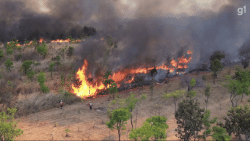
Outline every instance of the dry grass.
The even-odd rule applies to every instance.
[[[49,55],[43,60],[30,55],[35,52],[33,47],[23,49],[22,53],[27,54],[27,58],[35,59],[40,65],[31,67],[37,73],[44,71],[46,75],[46,80],[45,85],[49,87],[51,93],[47,94],[42,94],[39,87],[37,80],[35,76],[32,82],[20,71],[23,60],[17,62],[14,61],[14,70],[10,74],[6,70],[4,64],[0,64],[0,73],[4,78],[4,83],[7,79],[14,80],[16,76],[20,75],[21,79],[17,81],[16,91],[20,91],[17,97],[17,101],[15,106],[17,109],[17,116],[20,117],[21,121],[18,125],[25,133],[16,139],[18,140],[51,140],[53,134],[53,140],[109,140],[107,139],[118,140],[117,131],[111,131],[109,136],[109,130],[103,122],[108,121],[108,119],[105,111],[98,110],[99,107],[107,109],[110,102],[108,100],[108,96],[101,96],[94,99],[86,100],[83,104],[78,97],[65,97],[65,92],[58,94],[61,75],[67,76],[71,74],[73,70],[72,64],[76,61],[74,57],[61,57],[62,68],[53,73],[53,78],[51,78],[48,68],[52,58],[60,54],[60,50],[67,44],[58,45],[54,43],[49,43]],[[149,86],[144,86],[140,93],[141,94],[146,94],[148,98],[139,105],[138,110],[138,116],[137,127],[141,126],[144,121],[151,116],[158,115],[166,116],[168,119],[167,124],[169,125],[169,129],[167,129],[168,140],[177,140],[174,129],[177,127],[174,115],[174,106],[173,99],[164,100],[162,97],[163,92],[170,93],[176,90],[187,90],[187,87],[181,85],[181,81],[178,77],[170,79],[172,80],[167,84],[159,85],[155,85],[153,99],[151,99],[151,91],[149,90]],[[206,85],[211,85],[211,95],[209,99],[208,107],[211,111],[212,117],[217,116],[220,121],[231,105],[227,89],[219,84],[224,81],[224,75],[233,75],[237,66],[242,68],[240,64],[238,64],[233,66],[224,68],[216,80],[216,84],[213,84],[213,80],[211,73],[199,74],[193,73],[190,77],[200,81]],[[201,103],[200,107],[205,107],[205,102],[204,87],[197,87],[193,89],[197,92],[196,98]],[[131,125],[127,123],[127,128],[124,135],[120,136],[122,140],[127,140]],[[120,92],[121,98],[126,98],[130,90]],[[62,98],[65,104],[63,110],[59,109],[59,102]],[[90,102],[94,104],[94,108],[91,112],[86,104]],[[70,129],[69,137],[65,137],[65,132],[63,131],[67,128]],[[247,103],[249,96],[244,98],[243,102],[238,103],[243,105]],[[140,97],[137,89],[133,89],[132,91],[137,94],[136,97]],[[202,82],[201,79],[202,75],[206,76],[206,81]],[[135,121],[135,115],[136,109],[133,112]],[[14,56],[7,56],[13,59],[14,60]],[[53,127],[57,123],[58,127]]]

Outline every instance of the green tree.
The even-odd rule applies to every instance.
[[[70,57],[74,54],[74,47],[70,47],[69,46],[67,55]]]
[[[13,53],[14,50],[9,46],[8,45],[6,52],[8,55]]]
[[[8,58],[5,62],[6,69],[10,71],[11,71],[11,68],[15,67],[13,66],[13,62],[9,59]]]
[[[4,57],[4,53],[3,50],[0,49],[0,59]]]
[[[46,44],[45,43],[43,44],[42,45],[37,47],[36,49],[39,54],[44,56],[45,57],[46,56],[48,52],[48,48]]]
[[[172,97],[174,101],[175,107],[175,114],[176,112],[176,106],[177,100],[183,97],[184,97],[184,95],[185,91],[183,90],[184,91],[179,91],[177,90],[173,92],[168,94],[164,93],[163,98],[168,99]]]
[[[209,60],[210,58],[210,68],[213,72],[213,75],[212,75],[214,79],[214,85],[215,83],[215,78],[217,78],[218,72],[222,70],[223,66],[221,62],[222,59],[225,58],[225,54],[219,51],[215,51],[210,57]]]
[[[213,134],[212,135],[213,139],[215,139],[217,141],[226,141],[231,140],[231,137],[229,135],[225,135],[225,133],[227,133],[224,128],[216,126],[214,126],[213,129]]]
[[[250,132],[250,128],[249,130],[250,124],[250,110],[249,105],[245,105],[243,108],[243,106],[231,107],[227,113],[227,117],[224,118],[225,122],[224,124],[220,123],[218,125],[224,128],[225,128],[229,135],[231,135],[231,133],[234,133],[240,140],[240,134],[246,134]]]
[[[237,106],[237,97],[244,94],[249,95],[250,93],[249,89],[250,83],[250,71],[248,72],[247,70],[243,71],[236,69],[238,71],[235,74],[235,75],[232,80],[232,77],[228,75],[225,76],[226,78],[225,82],[228,84],[223,84],[221,83],[222,86],[228,88],[228,90],[230,94],[230,100],[232,104],[233,108],[235,106]],[[236,105],[234,104],[234,100],[236,101]]]
[[[115,128],[118,132],[119,140],[120,141],[121,130],[125,130],[125,125],[127,120],[131,117],[131,113],[127,110],[129,109],[124,108],[120,108],[115,110],[112,112],[112,117],[111,117],[109,122],[106,122],[106,124],[111,130]]]
[[[46,84],[44,84],[46,80],[45,75],[45,73],[44,72],[40,72],[37,76],[37,81],[38,81],[42,92],[44,93],[48,93],[49,91],[48,87],[46,86],[44,85]]]
[[[188,89],[187,96],[188,97],[191,99],[192,98],[196,96],[196,92],[192,90],[193,88],[196,84],[196,80],[193,78],[190,82]]]
[[[32,81],[35,74],[35,71],[28,71],[27,75],[30,80]]]
[[[54,71],[55,63],[56,62],[53,62],[49,64],[49,70],[51,73],[51,79],[52,77],[52,72]]]
[[[132,139],[139,140],[137,139],[144,140],[150,140],[148,139],[153,138],[153,140],[165,140],[167,138],[166,134],[166,130],[170,127],[166,124],[167,118],[168,117],[162,116],[153,116],[153,117],[146,119],[146,120],[140,128],[136,129],[132,129],[129,135],[129,138]]]
[[[146,99],[146,96],[144,95],[143,94],[141,98],[135,98],[135,94],[134,94],[131,92],[129,97],[125,99],[125,103],[128,109],[130,110],[131,114],[131,125],[133,130],[133,123],[132,116],[132,112],[135,108],[137,103],[141,102],[141,101]]]
[[[14,116],[16,112],[16,109],[14,108],[7,108],[8,113],[7,116],[5,112],[1,112],[0,115],[0,136],[1,140],[3,139],[9,141],[13,141],[15,137],[19,136],[19,135],[23,134],[23,131],[21,129],[17,129],[17,123],[20,121],[16,122],[14,119]]]
[[[23,62],[22,67],[24,71],[25,75],[26,75],[28,71],[31,71],[31,66],[33,63],[33,61],[27,60]]]
[[[239,69],[241,68],[236,68],[236,71],[234,76],[232,77],[235,79],[241,84],[242,92],[241,97],[242,95],[241,100],[242,102],[243,96],[244,94],[249,95],[250,93],[249,89],[248,89],[250,86],[250,71],[244,70]]]
[[[210,85],[207,85],[205,91],[205,95],[207,99],[205,101],[206,105],[206,109],[207,111],[208,98],[209,100],[211,89]]]
[[[193,100],[195,99],[184,99],[183,101],[179,103],[178,109],[176,113],[175,114],[175,119],[177,120],[177,124],[178,126],[176,130],[177,132],[176,137],[181,138],[179,139],[184,139],[184,141],[186,141],[190,140],[191,137],[195,137],[194,138],[198,137],[198,132],[202,130],[203,128],[203,122],[204,112],[205,110],[199,107],[200,104],[196,101]]]
[[[109,92],[112,96],[113,94],[113,101],[114,99],[115,92],[116,94],[118,91],[116,83],[112,83],[109,89]]]
[[[203,139],[206,140],[207,137],[211,135],[211,131],[212,131],[210,127],[211,127],[211,125],[215,123],[217,119],[217,117],[216,117],[211,120],[210,119],[210,111],[208,110],[206,110],[204,116],[202,120],[203,120],[205,131],[204,130],[203,135],[199,136]]]

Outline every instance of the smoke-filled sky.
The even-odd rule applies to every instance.
[[[209,56],[216,50],[225,51],[227,58],[233,61],[238,58],[238,50],[246,41],[250,39],[250,12],[247,12],[242,15],[238,15],[237,9],[246,5],[246,9],[250,8],[250,0],[151,0],[17,0],[0,0],[0,41],[5,42],[10,40],[14,37],[20,40],[44,37],[50,39],[64,38],[70,35],[79,36],[83,25],[92,26],[97,29],[97,37],[103,37],[109,34],[113,36],[118,42],[118,47],[113,53],[110,59],[113,69],[120,66],[125,66],[133,64],[137,64],[146,60],[145,58],[156,60],[155,65],[166,61],[167,56],[179,57],[188,50],[193,50],[193,63],[202,62],[207,61]],[[99,55],[98,49],[103,47],[103,43],[98,44],[89,42],[81,42],[82,52],[77,52],[80,56],[85,56],[94,60],[93,56],[88,56],[89,53],[83,52],[94,47]]]

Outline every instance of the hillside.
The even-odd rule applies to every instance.
[[[66,105],[63,109],[55,108],[41,112],[31,114],[26,117],[21,117],[21,121],[18,125],[25,133],[19,137],[15,139],[20,140],[58,140],[105,140],[109,139],[109,130],[104,123],[108,120],[105,110],[110,102],[108,100],[108,96],[104,96],[82,102],[80,102],[70,105]],[[150,90],[146,85],[140,93],[148,95],[148,98],[138,107],[138,120],[137,127],[141,126],[143,121],[154,115],[165,115],[168,119],[167,124],[170,126],[167,130],[167,140],[177,140],[175,134],[176,122],[174,116],[174,106],[172,100],[164,101],[162,100],[161,96],[163,92],[172,92],[175,90],[185,90],[188,88],[180,86],[180,82],[179,78],[171,80],[169,84],[156,85],[152,101],[150,98]],[[226,67],[219,75],[215,85],[212,82],[211,73],[204,74],[208,79],[204,82],[211,85],[211,96],[209,100],[208,109],[210,109],[212,117],[218,116],[218,121],[222,120],[231,104],[229,100],[229,94],[226,88],[223,87],[218,83],[223,81],[224,79],[223,75],[228,74],[233,75],[235,67],[241,65],[236,65],[231,67]],[[195,88],[197,95],[196,97],[201,104],[201,107],[205,107],[205,103],[204,88]],[[131,125],[127,123],[127,129],[121,137],[122,140],[127,140],[129,131],[131,130]],[[110,131],[110,139],[118,139],[117,131]],[[121,92],[120,95],[123,98],[127,97],[130,90]],[[250,96],[244,97],[243,102],[239,102],[240,105],[245,105]],[[87,104],[92,102],[94,106],[94,110],[89,110]],[[65,129],[70,129],[69,137],[65,137]],[[195,78],[203,76],[202,74],[192,74],[191,77]],[[137,88],[133,90],[133,92],[139,97]],[[57,123],[57,127],[53,126]],[[80,111],[80,114],[77,112]]]

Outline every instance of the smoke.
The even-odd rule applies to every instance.
[[[166,1],[158,0],[139,0],[135,1],[131,0],[73,0],[49,0],[44,2],[49,12],[45,13],[41,11],[36,3],[29,0],[13,1],[15,0],[0,0],[0,14],[1,18],[0,25],[0,40],[3,42],[9,41],[14,37],[19,39],[20,41],[25,39],[29,40],[42,37],[50,39],[65,38],[69,35],[76,37],[82,35],[82,25],[97,27],[97,35],[93,38],[98,39],[107,35],[111,35],[117,43],[118,47],[109,54],[108,62],[111,70],[115,70],[121,67],[142,66],[150,66],[160,64],[167,60],[169,56],[174,59],[186,54],[187,50],[191,50],[193,59],[189,66],[190,69],[200,63],[206,63],[210,55],[216,50],[220,50],[225,52],[226,56],[225,60],[237,61],[238,57],[238,50],[250,37],[250,15],[245,12],[242,16],[238,16],[237,9],[244,6],[250,7],[250,1],[246,0],[236,0],[215,1],[211,0],[210,5],[201,7],[194,0],[187,3],[183,0],[170,0]],[[83,58],[90,59],[91,64],[100,61],[106,52],[106,45],[105,41],[100,41],[96,42],[91,39],[80,44],[80,49],[77,50],[77,54]],[[84,62],[80,59],[77,66]]]

